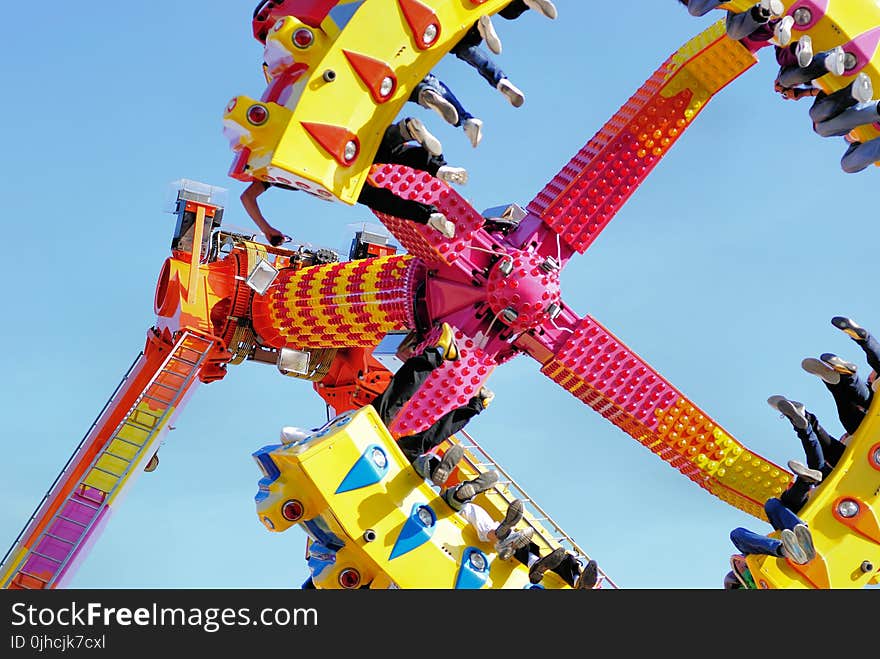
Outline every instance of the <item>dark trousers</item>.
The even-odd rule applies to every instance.
[[[522,14],[529,9],[523,0],[513,0],[512,2],[498,12],[498,15],[508,20],[513,20],[517,18]]]
[[[406,403],[419,389],[429,376],[431,372],[441,364],[443,360],[439,352],[432,347],[420,354],[409,358],[394,375],[385,391],[374,399],[371,403],[386,426],[390,425]],[[472,397],[465,405],[450,411],[425,430],[415,434],[398,439],[398,444],[403,452],[411,462],[462,429],[475,416],[483,410],[482,402],[476,397]]]
[[[837,408],[840,421],[847,433],[853,434],[857,430],[869,407],[872,393],[867,384],[856,375],[841,374],[840,381],[836,384],[824,383],[833,396]]]
[[[386,131],[373,162],[403,165],[417,170],[426,171],[434,177],[440,167],[447,163],[441,156],[433,156],[423,146],[407,144],[401,135],[398,124],[392,124]],[[435,206],[401,198],[388,189],[375,187],[365,184],[358,198],[358,202],[377,212],[422,224],[427,224],[431,214],[439,211]]]

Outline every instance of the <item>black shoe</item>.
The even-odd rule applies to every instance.
[[[459,502],[464,503],[471,500],[474,497],[492,488],[498,482],[498,474],[494,471],[490,471],[479,474],[475,479],[463,482],[456,488],[453,495]]]
[[[590,589],[594,588],[598,580],[598,570],[597,561],[590,559],[574,584],[574,589]]]
[[[444,454],[438,465],[430,474],[431,482],[439,487],[443,486],[464,455],[464,449],[461,445],[455,444],[450,447]]]
[[[786,417],[792,424],[795,429],[801,430],[805,430],[809,424],[806,414],[805,406],[801,403],[789,400],[783,396],[775,395],[768,398],[768,404]]]
[[[565,557],[566,553],[565,549],[560,547],[555,549],[550,553],[543,557],[538,559],[531,567],[529,573],[529,579],[531,584],[538,584],[543,578],[544,573],[557,567],[561,564]]]
[[[841,330],[857,341],[863,341],[867,338],[868,334],[867,330],[859,326],[850,318],[836,316],[832,318],[831,322],[833,326]]]
[[[517,499],[509,504],[505,517],[495,530],[495,533],[498,540],[503,540],[508,536],[515,525],[523,518],[524,508],[522,500]]]

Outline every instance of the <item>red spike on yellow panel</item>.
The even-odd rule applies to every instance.
[[[880,545],[880,525],[872,508],[856,496],[846,496],[840,498],[833,504],[832,509],[835,519],[876,543]],[[841,514],[841,506],[846,502],[848,508],[856,511],[854,515],[848,517]]]
[[[817,555],[814,559],[803,565],[795,563],[792,561],[787,561],[790,567],[803,576],[816,588],[821,589],[829,589],[831,586],[831,582],[827,563],[821,555]]]
[[[356,135],[344,127],[306,122],[301,122],[304,128],[320,146],[342,166],[350,166],[356,159],[359,152],[359,141]]]
[[[436,42],[440,34],[441,25],[438,18],[431,8],[415,0],[398,0],[401,9],[418,48],[425,50]]]
[[[347,50],[342,51],[355,71],[364,83],[377,103],[384,103],[392,97],[397,87],[397,79],[393,70],[384,62],[374,58]]]
[[[282,270],[266,295],[255,297],[253,305],[253,328],[264,343],[273,347],[328,347],[375,346],[387,332],[406,329],[415,326],[410,302],[418,263],[409,255],[396,255],[292,270]]]

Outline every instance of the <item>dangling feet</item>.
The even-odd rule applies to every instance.
[[[793,16],[783,16],[776,24],[774,27],[774,37],[779,46],[784,47],[788,45],[791,41],[792,35],[792,28],[795,22]]]
[[[421,455],[413,462],[413,466],[416,472],[425,479],[430,481],[435,485],[439,487],[443,486],[464,455],[464,448],[456,443],[446,450],[436,467],[431,470],[431,466],[436,459],[435,455],[428,453]]]
[[[440,351],[444,360],[450,361],[454,361],[458,359],[459,353],[455,339],[455,333],[453,329],[449,324],[444,322],[441,327],[441,332],[439,337],[433,347]]]
[[[451,184],[464,185],[468,182],[468,172],[463,168],[446,165],[442,165],[438,170],[435,177],[437,178]]]
[[[817,484],[822,481],[823,475],[821,471],[812,469],[801,463],[795,460],[791,460],[787,463],[792,472],[805,481],[812,484]]]
[[[824,65],[827,71],[837,76],[842,76],[845,71],[845,52],[841,45],[827,52],[827,56],[824,61]]]
[[[868,331],[858,325],[851,318],[836,316],[832,318],[831,322],[833,326],[849,335],[854,341],[863,341],[868,337]]]
[[[545,556],[540,558],[530,567],[529,576],[530,583],[537,584],[541,582],[546,571],[551,570],[559,566],[565,558],[566,552],[562,547],[558,547]]]
[[[524,0],[525,4],[532,10],[537,12],[552,20],[557,18],[558,12],[554,4],[549,0]]]
[[[529,545],[534,535],[534,531],[530,526],[520,531],[515,531],[509,534],[506,539],[495,544],[495,549],[500,560],[509,560],[514,554],[518,550]]]
[[[790,421],[793,427],[797,430],[805,430],[809,424],[806,414],[805,406],[801,403],[788,400],[783,396],[775,395],[768,398],[767,402],[770,406],[778,411]]]
[[[598,570],[597,561],[590,559],[575,582],[574,589],[593,589],[598,581]]]
[[[812,38],[808,35],[804,35],[797,41],[795,52],[799,67],[804,68],[808,66],[812,61],[813,57]]]
[[[477,28],[480,35],[485,42],[489,50],[495,54],[501,54],[502,50],[502,45],[489,15],[482,15],[477,22]]]
[[[785,13],[785,8],[781,0],[760,0],[758,6],[762,15],[768,19],[775,17],[780,17]]]
[[[497,86],[497,88],[508,100],[514,107],[521,107],[524,102],[524,94],[505,77],[500,80]]]
[[[828,365],[838,373],[851,376],[856,374],[857,370],[857,365],[851,362],[846,361],[834,354],[830,353],[824,353],[820,355],[820,360]]]
[[[857,76],[855,80],[851,83],[852,87],[851,94],[853,99],[860,103],[866,103],[872,100],[873,96],[873,87],[871,78],[863,72],[860,72]]]
[[[783,529],[781,532],[781,545],[779,551],[780,556],[802,565],[808,562],[807,554],[801,546],[795,533],[789,529]]]
[[[475,479],[467,481],[461,483],[455,487],[446,489],[442,495],[445,501],[456,511],[460,510],[462,505],[468,502],[476,496],[494,487],[498,480],[498,474],[494,471],[490,471],[479,474]]]
[[[495,530],[495,533],[498,540],[504,540],[508,536],[515,525],[522,520],[524,512],[524,505],[521,499],[516,499],[509,504],[505,517]]]
[[[462,123],[462,127],[473,148],[476,148],[480,143],[482,139],[482,129],[483,123],[480,119],[474,118],[469,118]]]
[[[430,214],[427,224],[430,227],[438,231],[447,238],[451,239],[455,237],[455,225],[442,213],[436,212]]]
[[[402,138],[407,141],[415,141],[422,145],[429,153],[435,156],[442,156],[442,146],[439,140],[428,131],[422,122],[418,119],[409,117],[402,120],[399,125],[399,128]]]
[[[477,397],[480,401],[482,405],[483,409],[487,409],[488,407],[494,399],[495,395],[491,390],[484,386],[478,391]]]
[[[806,562],[813,560],[816,556],[815,548],[811,533],[808,527],[804,524],[799,524],[795,526],[794,531],[795,536],[806,557]]]
[[[447,100],[439,93],[433,89],[425,87],[419,92],[418,99],[418,104],[423,107],[430,109],[436,112],[448,123],[454,126],[458,124],[459,120],[459,115],[457,110],[454,105]]]
[[[807,358],[802,361],[802,367],[806,372],[817,376],[828,384],[833,385],[839,384],[840,380],[840,373],[829,365],[818,359],[812,358]]]

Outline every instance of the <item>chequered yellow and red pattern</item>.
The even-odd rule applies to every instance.
[[[691,401],[685,397],[640,358],[590,317],[585,317],[553,359],[544,365],[542,372],[634,438],[697,484],[728,503],[764,520],[763,501],[781,493],[791,481],[791,475],[780,467],[748,451]]]
[[[255,331],[265,344],[275,347],[363,347],[376,345],[386,333],[411,328],[413,324],[411,304],[414,270],[417,265],[413,257],[405,255],[383,257],[309,267],[298,270],[282,270],[265,295],[255,297],[253,305],[253,323]]]
[[[726,37],[722,21],[691,40],[661,66],[653,75],[545,187],[529,205],[528,210],[538,215],[562,237],[571,248],[583,254],[693,120],[710,98],[755,63],[756,59],[743,45]]]

